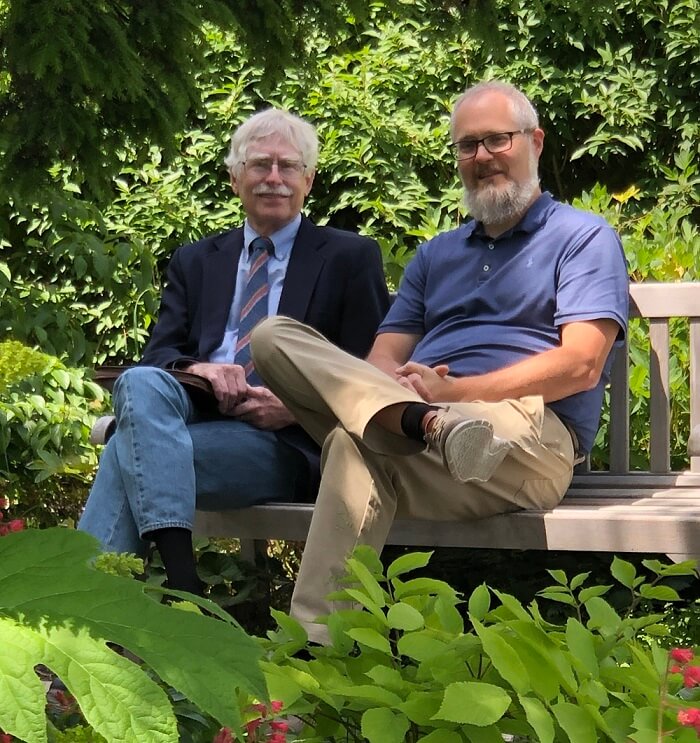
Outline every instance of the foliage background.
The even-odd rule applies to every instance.
[[[121,14],[93,13],[76,0],[57,8],[48,0],[42,2],[45,24],[32,36],[20,39],[34,5],[0,2],[0,39],[7,65],[0,81],[0,147],[5,155],[0,181],[6,197],[0,201],[0,338],[14,339],[59,359],[69,377],[65,390],[72,408],[55,398],[55,368],[23,415],[54,420],[58,409],[71,411],[57,424],[61,433],[27,439],[18,428],[4,427],[2,477],[31,491],[37,478],[51,475],[38,493],[86,478],[95,459],[84,438],[100,399],[91,391],[79,413],[86,369],[107,361],[125,362],[138,357],[156,316],[162,271],[175,246],[241,222],[240,206],[231,196],[222,162],[231,131],[252,112],[270,104],[288,107],[317,124],[322,145],[319,173],[306,209],[313,219],[373,235],[381,244],[388,278],[395,286],[417,243],[463,219],[460,188],[447,151],[450,104],[465,86],[485,77],[503,77],[522,87],[538,108],[547,134],[541,181],[554,195],[605,215],[620,230],[634,280],[691,280],[700,264],[700,184],[699,163],[700,1],[603,0],[583,6],[566,0],[450,2],[420,0],[347,4],[307,3],[303,12],[294,2],[170,4],[168,14],[149,5],[121,2]],[[682,468],[688,425],[686,346],[682,328],[673,368],[674,464]],[[648,389],[642,334],[634,330],[634,441],[643,467]],[[98,39],[118,39],[110,64],[94,64]],[[73,437],[79,420],[77,457],[63,457],[60,439]],[[4,410],[26,398],[26,391],[11,387],[0,398]],[[604,466],[606,453],[599,447],[595,459]]]

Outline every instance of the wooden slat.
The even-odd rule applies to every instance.
[[[700,318],[700,282],[680,282],[674,283],[660,282],[631,283],[630,290],[630,314],[634,317],[658,318],[681,317]]]
[[[650,343],[650,471],[655,472],[670,472],[670,402],[669,379],[669,329],[667,320],[653,319],[650,323],[649,333]]]
[[[611,374],[609,424],[609,445],[610,455],[609,466],[611,472],[618,473],[629,471],[629,363],[628,342],[626,338],[624,347],[617,350]]]
[[[689,349],[690,399],[690,432],[700,429],[700,319],[691,319],[689,330]],[[690,457],[690,470],[693,472],[700,472],[700,450],[695,455]]]

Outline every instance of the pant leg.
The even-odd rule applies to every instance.
[[[302,453],[278,439],[273,432],[260,430],[245,422],[234,420],[218,420],[191,424],[187,427],[193,442],[196,488],[196,507],[203,510],[221,510],[243,508],[275,500],[287,502],[296,500],[299,493],[306,490],[308,481],[308,463]]]
[[[168,372],[152,367],[135,367],[124,372],[116,382],[113,395],[116,429],[103,453],[96,478],[78,527],[96,536],[106,550],[129,551],[143,555],[148,545],[137,536],[158,528],[171,527],[191,528],[194,512],[195,479],[191,438],[187,430],[187,422],[194,414],[193,406],[183,387]]]
[[[571,480],[574,454],[570,436],[555,414],[537,407],[517,406],[510,413],[507,405],[496,404],[492,418],[495,427],[504,426],[506,417],[511,416],[513,428],[528,431],[539,428],[538,443],[530,442],[529,448],[515,447],[488,482],[459,483],[453,479],[436,453],[428,451],[408,456],[378,454],[339,426],[328,438],[323,451],[321,484],[292,599],[291,613],[305,626],[311,640],[322,643],[329,642],[326,627],[314,619],[340,607],[325,600],[325,596],[337,589],[336,581],[344,572],[344,560],[358,544],[368,544],[381,552],[395,515],[432,520],[471,520],[525,508],[552,508],[560,502]],[[487,417],[492,403],[464,404],[465,412]]]
[[[198,422],[186,392],[166,371],[147,367],[137,367],[124,373],[115,388],[114,400],[117,427],[101,456],[99,470],[78,527],[98,537],[105,550],[133,552],[144,556],[149,545],[139,536],[155,529],[173,526],[192,529],[196,504],[203,509],[238,508],[275,499],[293,500],[299,484],[307,475],[305,457],[277,439],[273,432],[261,431],[246,423],[230,419]]]
[[[383,453],[413,453],[425,448],[422,444],[391,433],[369,422],[378,412],[389,405],[412,402],[424,402],[420,396],[400,385],[388,375],[370,364],[343,351],[332,344],[314,329],[288,317],[274,316],[260,322],[252,334],[251,347],[256,369],[267,385],[295,415],[310,435],[322,444],[325,437],[336,422],[374,449]]]

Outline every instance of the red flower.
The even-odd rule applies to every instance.
[[[9,508],[9,501],[8,499],[4,497],[0,497],[0,510],[5,510]],[[0,741],[2,743],[4,743],[1,738]],[[4,735],[6,734],[1,734]]]
[[[683,726],[688,727],[695,727],[696,732],[700,733],[700,709],[696,708],[691,708],[687,709],[683,709],[679,710],[677,717],[678,722]]]
[[[269,725],[271,730],[275,732],[286,733],[289,729],[289,724],[285,721],[272,721]]]
[[[234,743],[234,739],[231,732],[229,728],[221,728],[212,741],[212,743]]]
[[[21,519],[15,519],[9,522],[8,527],[10,532],[15,532],[20,531],[24,529],[24,521]]]
[[[700,666],[688,666],[683,670],[684,682],[684,686],[687,688],[691,688],[700,685]]]
[[[9,734],[4,733],[0,733],[0,743],[10,743],[15,740],[13,736]]]
[[[681,664],[685,664],[689,662],[693,659],[694,653],[692,649],[688,648],[675,648],[670,651],[670,658],[675,661]]]
[[[267,743],[286,743],[286,734],[281,732],[274,732],[269,735],[267,739]]]
[[[273,700],[275,701],[271,701],[270,707],[272,713],[278,713],[282,710],[283,706],[283,702],[278,700]]]

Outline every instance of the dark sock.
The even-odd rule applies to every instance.
[[[192,542],[192,534],[190,530],[178,527],[169,527],[152,531],[144,535],[144,538],[154,541],[163,562],[167,576],[167,586],[172,589],[186,591],[202,596],[204,585],[197,574]]]
[[[440,411],[439,407],[429,405],[425,403],[409,403],[406,407],[402,415],[401,422],[401,428],[406,437],[421,442],[424,440],[424,431],[422,426],[422,422],[425,415],[432,411]]]

